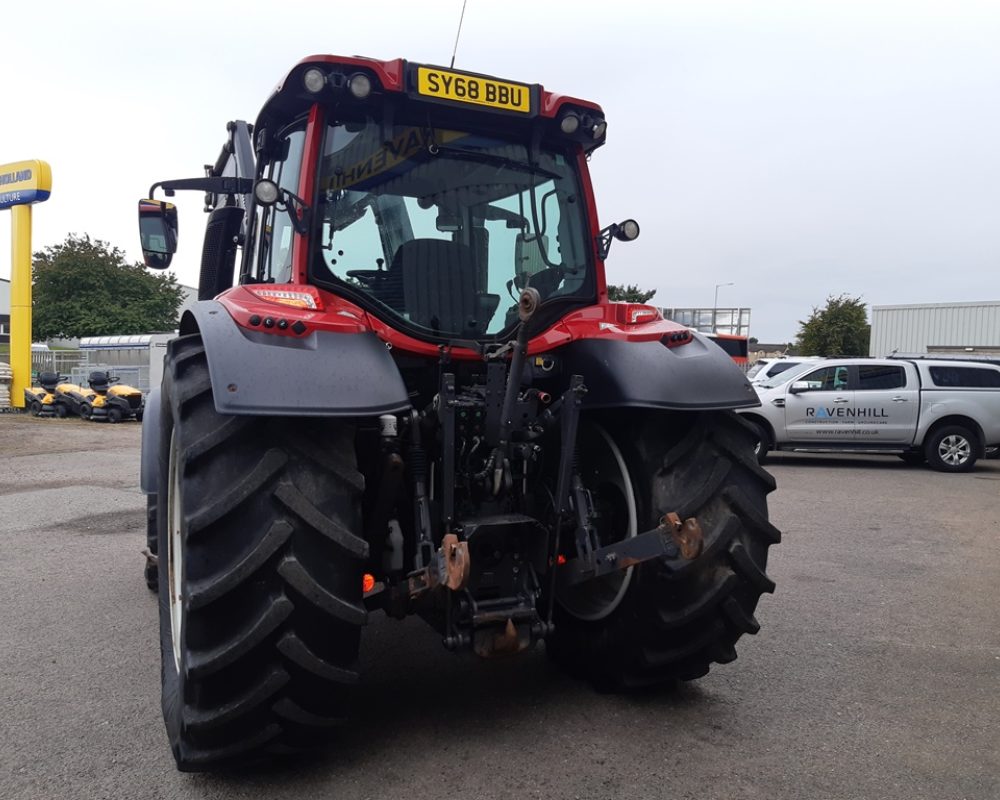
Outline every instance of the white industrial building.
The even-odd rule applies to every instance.
[[[981,301],[983,302],[874,306],[871,310],[871,335],[869,356],[882,357],[895,353],[915,355],[933,353],[980,355],[1000,355],[1000,301]]]

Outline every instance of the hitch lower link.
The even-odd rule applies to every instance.
[[[427,567],[410,574],[407,581],[410,598],[413,599],[434,588],[444,587],[454,591],[459,591],[467,585],[471,571],[468,543],[460,540],[453,532],[444,536],[440,547],[435,553]]]
[[[592,550],[586,557],[575,557],[558,566],[556,574],[557,585],[571,586],[655,559],[661,558],[668,569],[676,569],[700,555],[703,548],[703,532],[697,519],[692,517],[682,521],[676,512],[669,512],[661,518],[656,528],[612,544]]]

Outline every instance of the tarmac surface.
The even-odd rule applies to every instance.
[[[778,592],[763,597],[757,613],[762,632],[739,641],[739,659],[688,685],[627,696],[600,694],[552,669],[540,649],[513,659],[490,662],[449,654],[423,622],[374,616],[363,638],[361,714],[331,748],[282,766],[211,776],[176,773],[160,717],[156,601],[143,584],[144,498],[138,488],[139,426],[0,415],[0,798],[425,798],[796,798],[994,800],[1000,796],[1000,461],[983,461],[972,475],[944,475],[884,457],[778,455],[769,466],[780,487],[771,497],[772,520],[785,533],[768,566]]]

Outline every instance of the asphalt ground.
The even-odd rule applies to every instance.
[[[0,415],[0,799],[41,798],[563,798],[868,798],[997,800],[1000,790],[1000,461],[983,462],[972,475],[946,475],[907,466],[895,458],[777,455],[769,466],[780,487],[771,497],[772,519],[785,534],[768,567],[779,588],[758,607],[761,634],[740,640],[738,660],[690,684],[630,696],[602,695],[552,669],[541,650],[493,663],[448,653],[419,619],[401,623],[377,616],[364,632],[360,714],[327,751],[282,766],[217,776],[179,774],[174,768],[160,717],[156,602],[141,578],[145,501],[138,488],[139,424],[112,425]]]

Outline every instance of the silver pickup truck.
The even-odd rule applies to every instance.
[[[770,388],[766,383],[756,387],[762,405],[739,413],[757,429],[759,440],[758,458],[763,461],[769,450],[876,453],[895,454],[909,463],[926,463],[933,469],[948,472],[968,472],[985,452],[1000,445],[1000,366],[966,361],[927,359],[916,360],[855,358],[826,360],[800,366],[789,380]]]

